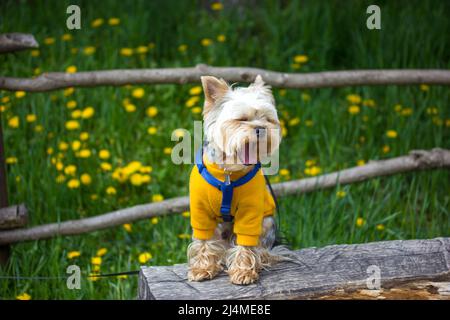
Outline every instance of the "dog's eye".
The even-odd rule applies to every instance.
[[[248,121],[248,118],[246,117],[242,117],[237,120],[239,121]]]

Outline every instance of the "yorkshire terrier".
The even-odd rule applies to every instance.
[[[188,280],[193,281],[212,279],[226,267],[232,283],[242,285],[251,284],[258,280],[260,270],[278,261],[277,256],[270,253],[276,239],[276,228],[274,216],[275,202],[267,187],[260,165],[263,159],[267,159],[277,150],[281,140],[280,125],[271,88],[264,83],[259,74],[253,83],[246,87],[231,87],[224,80],[209,76],[201,77],[205,100],[203,110],[204,132],[204,144],[196,158],[196,164],[192,170],[190,178],[190,198],[191,224],[193,231],[192,241],[188,247]]]

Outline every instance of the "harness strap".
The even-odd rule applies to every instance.
[[[215,187],[222,192],[222,199],[220,211],[224,222],[230,222],[233,220],[233,216],[231,214],[231,206],[233,194],[233,189],[242,185],[250,181],[257,173],[261,167],[261,165],[259,162],[246,174],[237,180],[233,181],[225,181],[223,182],[213,176],[207,169],[203,162],[203,148],[200,148],[196,155],[196,164],[199,172],[202,177],[211,185]]]

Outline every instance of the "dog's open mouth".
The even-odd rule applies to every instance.
[[[253,148],[250,148],[250,144],[249,142],[245,142],[244,146],[242,148],[239,153],[239,157],[242,164],[247,165],[255,164],[256,162],[257,155],[251,153]]]

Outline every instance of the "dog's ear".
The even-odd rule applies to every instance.
[[[255,79],[254,83],[252,84],[255,86],[261,86],[261,87],[265,85],[265,83],[262,78],[261,75],[258,74]]]
[[[229,88],[228,84],[222,79],[218,79],[212,76],[202,76],[201,79],[202,84],[205,97],[204,113],[209,111],[214,105],[217,101],[224,97],[227,92],[228,92]]]

